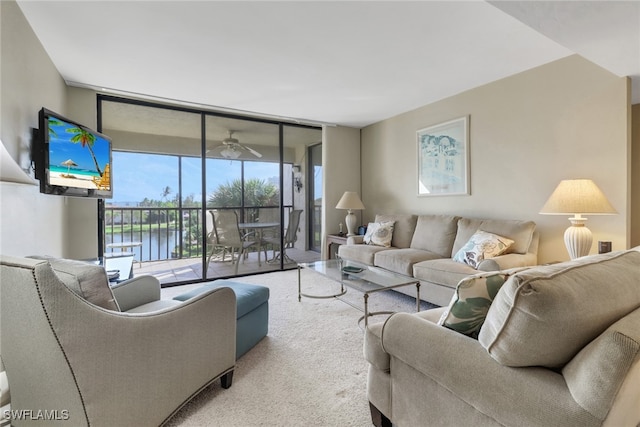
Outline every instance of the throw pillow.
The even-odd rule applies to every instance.
[[[48,260],[57,277],[69,288],[75,293],[91,303],[106,309],[116,311],[120,311],[116,301],[111,290],[106,272],[103,267],[93,264],[87,262],[67,259],[57,258],[49,256],[30,256],[30,258]]]
[[[381,246],[386,247],[390,247],[392,239],[394,226],[395,221],[388,221],[384,222],[378,222],[368,223],[367,230],[363,239],[364,243],[371,245]]]
[[[500,289],[510,275],[516,271],[510,270],[507,272],[503,272],[486,274],[486,273],[470,276],[460,281],[457,286],[455,293],[449,305],[438,321],[438,325],[443,326],[463,334],[476,338],[489,310],[490,305]],[[513,269],[517,271],[522,269]]]
[[[638,284],[640,280],[640,252],[629,250],[579,258],[568,262],[535,267],[512,276],[505,284],[494,300],[485,322],[478,335],[479,342],[498,363],[511,367],[538,366],[556,368],[564,366],[614,322],[637,309],[640,296]]]
[[[469,240],[453,257],[455,261],[467,264],[477,269],[478,266],[483,260],[492,258],[502,254],[515,242],[505,237],[479,230],[473,234]]]

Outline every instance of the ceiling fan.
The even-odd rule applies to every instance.
[[[260,159],[263,155],[251,148],[240,143],[239,140],[233,137],[234,131],[229,130],[229,137],[221,141],[222,145],[220,145],[212,149],[213,150],[223,147],[220,153],[224,158],[231,159],[237,159],[241,155],[243,150],[247,151]]]

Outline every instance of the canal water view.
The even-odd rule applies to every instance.
[[[106,244],[134,241],[138,241],[142,242],[142,247],[128,248],[125,251],[134,253],[136,260],[147,261],[152,261],[169,259],[174,258],[173,254],[179,243],[178,231],[174,230],[160,229],[129,233],[107,233],[105,237]],[[118,252],[118,249],[113,250]]]

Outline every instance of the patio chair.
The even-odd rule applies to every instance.
[[[263,244],[268,244],[272,245],[273,251],[273,258],[268,262],[272,263],[278,261],[281,257],[285,263],[292,263],[296,262],[286,254],[286,249],[292,247],[297,240],[297,234],[302,210],[293,210],[289,215],[289,221],[284,236],[282,249],[280,246],[281,244],[281,239],[279,233],[273,236],[263,238]],[[276,253],[277,247],[279,250],[277,254]]]
[[[217,237],[214,226],[214,222],[213,211],[207,211],[206,216],[207,249],[210,251],[208,256],[207,263],[207,268],[208,268],[211,258],[218,254],[221,258],[221,262],[225,262],[226,252],[225,247],[219,243]]]
[[[241,234],[238,224],[237,212],[230,210],[216,210],[209,211],[213,219],[213,241],[216,246],[222,247],[223,251],[223,262],[228,249],[231,254],[231,260],[235,267],[235,274],[238,275],[238,265],[243,256],[248,248],[256,244],[258,242],[249,239],[254,233]],[[213,253],[213,249],[207,260],[207,270]],[[237,258],[235,255],[237,250]]]

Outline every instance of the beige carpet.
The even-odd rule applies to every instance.
[[[171,426],[371,426],[366,392],[367,364],[363,357],[363,332],[357,322],[363,313],[336,299],[297,299],[297,271],[285,271],[235,279],[247,283],[259,284],[270,287],[270,320],[268,336],[238,361],[231,389],[223,390],[218,381],[193,399],[169,422]],[[369,301],[374,310],[415,311],[415,300],[391,291],[372,295]],[[302,270],[303,293],[324,294],[336,292],[340,286],[316,273]],[[163,289],[163,298],[169,298],[199,285],[189,285],[185,287]],[[343,297],[362,305],[362,293],[352,291]],[[385,316],[376,316],[374,321],[383,321]]]

